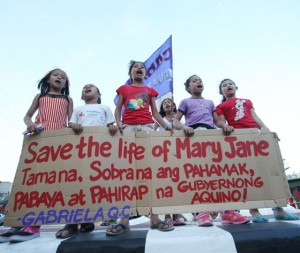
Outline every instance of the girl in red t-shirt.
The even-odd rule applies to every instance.
[[[119,96],[115,111],[115,117],[118,128],[120,132],[127,131],[135,132],[140,131],[154,131],[154,122],[153,118],[166,130],[172,131],[172,129],[163,119],[158,112],[155,101],[158,94],[153,88],[144,85],[144,79],[146,75],[146,69],[143,62],[135,61],[131,61],[129,67],[129,73],[128,73],[132,80],[132,85],[124,85],[118,88],[117,92]],[[122,218],[118,224],[114,224],[108,227],[106,231],[106,235],[118,235],[129,229],[129,218]],[[151,228],[160,230],[161,231],[170,231],[174,229],[173,224],[167,221],[161,221],[158,216],[151,213],[150,215],[151,223]],[[121,120],[121,115],[122,107],[124,107],[124,113]]]
[[[226,120],[229,126],[232,126],[232,132],[234,128],[238,129],[243,128],[259,128],[257,129],[267,128],[263,121],[259,118],[254,109],[251,101],[247,99],[236,98],[236,92],[238,88],[235,84],[231,79],[225,79],[220,82],[219,88],[219,93],[223,96],[222,103],[217,106],[217,113],[221,120]],[[286,213],[281,207],[273,208],[274,214],[275,219],[282,220],[295,220],[300,218],[295,215]],[[268,222],[268,219],[260,213],[258,209],[249,209],[250,213],[252,216],[252,221],[256,223],[263,223]],[[226,212],[233,212],[231,211],[226,211],[221,218],[229,222],[233,218],[233,215],[226,214]],[[276,133],[273,134],[278,141],[279,139]]]

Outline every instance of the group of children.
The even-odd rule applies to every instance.
[[[181,101],[177,112],[175,103],[170,99],[163,99],[159,113],[156,106],[156,98],[158,94],[154,89],[144,85],[144,79],[146,75],[146,69],[143,62],[131,61],[129,65],[129,75],[132,80],[132,85],[123,85],[117,89],[118,99],[114,115],[109,107],[101,104],[101,94],[98,88],[92,84],[85,85],[82,90],[82,98],[85,102],[85,105],[78,107],[73,111],[73,102],[69,95],[69,81],[65,72],[59,69],[52,70],[39,81],[38,88],[41,92],[36,96],[24,118],[28,133],[37,133],[41,130],[37,125],[42,124],[45,131],[63,129],[70,126],[76,134],[80,134],[85,126],[107,126],[110,134],[114,135],[118,132],[129,131],[133,132],[142,131],[154,131],[158,128],[162,131],[168,131],[183,130],[186,136],[192,136],[195,130],[222,128],[225,135],[229,135],[234,129],[243,128],[266,128],[262,121],[256,114],[250,100],[236,98],[237,87],[231,79],[224,79],[219,86],[219,91],[223,98],[222,103],[216,107],[212,101],[202,97],[204,86],[200,77],[196,75],[189,77],[185,83],[185,89],[192,96]],[[0,236],[0,242],[9,242],[26,241],[38,237],[40,233],[40,226],[13,227]],[[161,231],[172,231],[175,225],[184,225],[185,223],[180,221],[181,214],[173,214],[173,220],[170,213],[163,222],[157,215],[150,213],[150,225],[152,229],[157,229]],[[82,224],[67,224],[56,233],[56,237],[64,239],[79,233],[86,233],[94,230],[94,223],[84,223]],[[221,219],[223,224],[241,224],[250,222],[247,217],[240,215],[238,211],[229,210],[221,212]],[[118,235],[129,229],[129,218],[121,218],[119,223],[108,226],[106,230],[106,235]],[[196,217],[198,226],[213,226],[211,212],[200,212]],[[285,212],[282,208],[276,207],[273,215],[277,219],[299,219],[299,217]],[[252,222],[266,222],[269,220],[259,213],[258,209],[251,209],[250,212],[253,217]],[[31,117],[38,112],[34,123]],[[181,123],[183,115],[185,119],[185,124]],[[122,108],[125,109],[122,115]]]

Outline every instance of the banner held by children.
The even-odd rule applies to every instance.
[[[284,172],[283,163],[278,144],[272,133],[260,133],[254,129],[237,130],[230,136],[224,136],[221,130],[197,131],[192,138],[185,137],[182,131],[174,132],[171,136],[170,132],[141,132],[137,134],[127,132],[111,137],[106,127],[86,127],[81,135],[77,135],[70,129],[44,132],[38,135],[25,136],[21,155],[10,198],[5,225],[16,226],[28,226],[63,223],[82,223],[133,216],[138,212],[142,215],[149,214],[150,208],[155,213],[170,213],[212,210],[283,206],[290,195]]]

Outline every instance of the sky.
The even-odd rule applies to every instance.
[[[176,104],[190,95],[184,90],[184,83],[189,76],[196,74],[202,78],[204,85],[203,97],[214,101],[216,105],[220,103],[221,97],[218,92],[218,85],[223,78],[230,78],[238,85],[237,97],[251,99],[258,115],[271,131],[277,132],[281,140],[279,144],[288,174],[300,173],[299,134],[297,128],[300,124],[298,106],[300,91],[300,1],[296,0],[160,0],[104,0],[0,0],[0,77],[0,105],[1,111],[0,124],[2,131],[0,146],[0,181],[13,181],[18,164],[23,140],[22,132],[26,129],[23,119],[35,95],[39,93],[37,83],[49,70],[58,67],[64,70],[70,78],[70,95],[73,99],[75,107],[82,105],[81,94],[82,87],[89,82],[99,86],[102,96],[102,104],[109,105],[114,112],[115,90],[128,79],[128,64],[131,59],[145,61],[172,34],[174,97]]]

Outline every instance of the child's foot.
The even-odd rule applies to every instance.
[[[173,226],[182,226],[187,224],[185,222],[181,220],[181,215],[179,214],[173,214],[173,220],[172,222]],[[167,219],[166,219],[164,220],[169,220]]]
[[[14,233],[15,234],[10,237],[10,242],[22,242],[34,239],[35,238],[40,236],[40,226],[26,226],[28,227],[24,227],[18,231]]]
[[[11,237],[12,236],[17,232],[21,230],[24,227],[12,227],[4,233],[0,235],[0,243],[7,242],[9,242]]]
[[[250,221],[247,217],[243,216],[237,212],[233,211],[225,211],[221,216],[222,224],[245,224],[250,222]]]
[[[165,220],[172,220],[172,218],[170,214],[166,214],[165,216]]]
[[[167,221],[165,220],[166,221],[161,221],[158,217],[157,215],[152,215],[150,223],[152,224],[150,225],[151,229],[156,229],[160,231],[170,231],[174,230],[174,227],[172,223],[172,220]]]
[[[252,217],[252,222],[255,223],[265,223],[269,222],[269,219],[266,217],[262,215],[256,217]]]
[[[55,235],[57,239],[64,239],[69,238],[78,234],[78,224],[66,224],[63,228],[57,231]]]
[[[275,219],[278,220],[299,220],[300,218],[300,217],[294,214],[290,214],[285,211],[284,210],[282,207],[275,207],[277,208],[273,208],[274,216]]]
[[[258,209],[251,209],[249,210],[251,215],[252,215],[252,222],[255,223],[266,223],[270,220],[268,218],[262,215],[261,214]]]
[[[118,224],[113,224],[109,226],[106,230],[106,235],[110,236],[114,236],[119,235],[124,232],[129,230],[129,226],[127,223],[127,225],[120,223]]]
[[[213,226],[213,221],[211,216],[209,212],[203,212],[199,213],[196,217],[197,221],[197,225],[200,226],[206,227],[211,226]]]
[[[129,230],[129,219],[127,218],[122,218],[120,222],[117,224],[113,224],[107,227],[106,231],[106,235],[111,236],[115,236],[120,234],[128,230]]]

